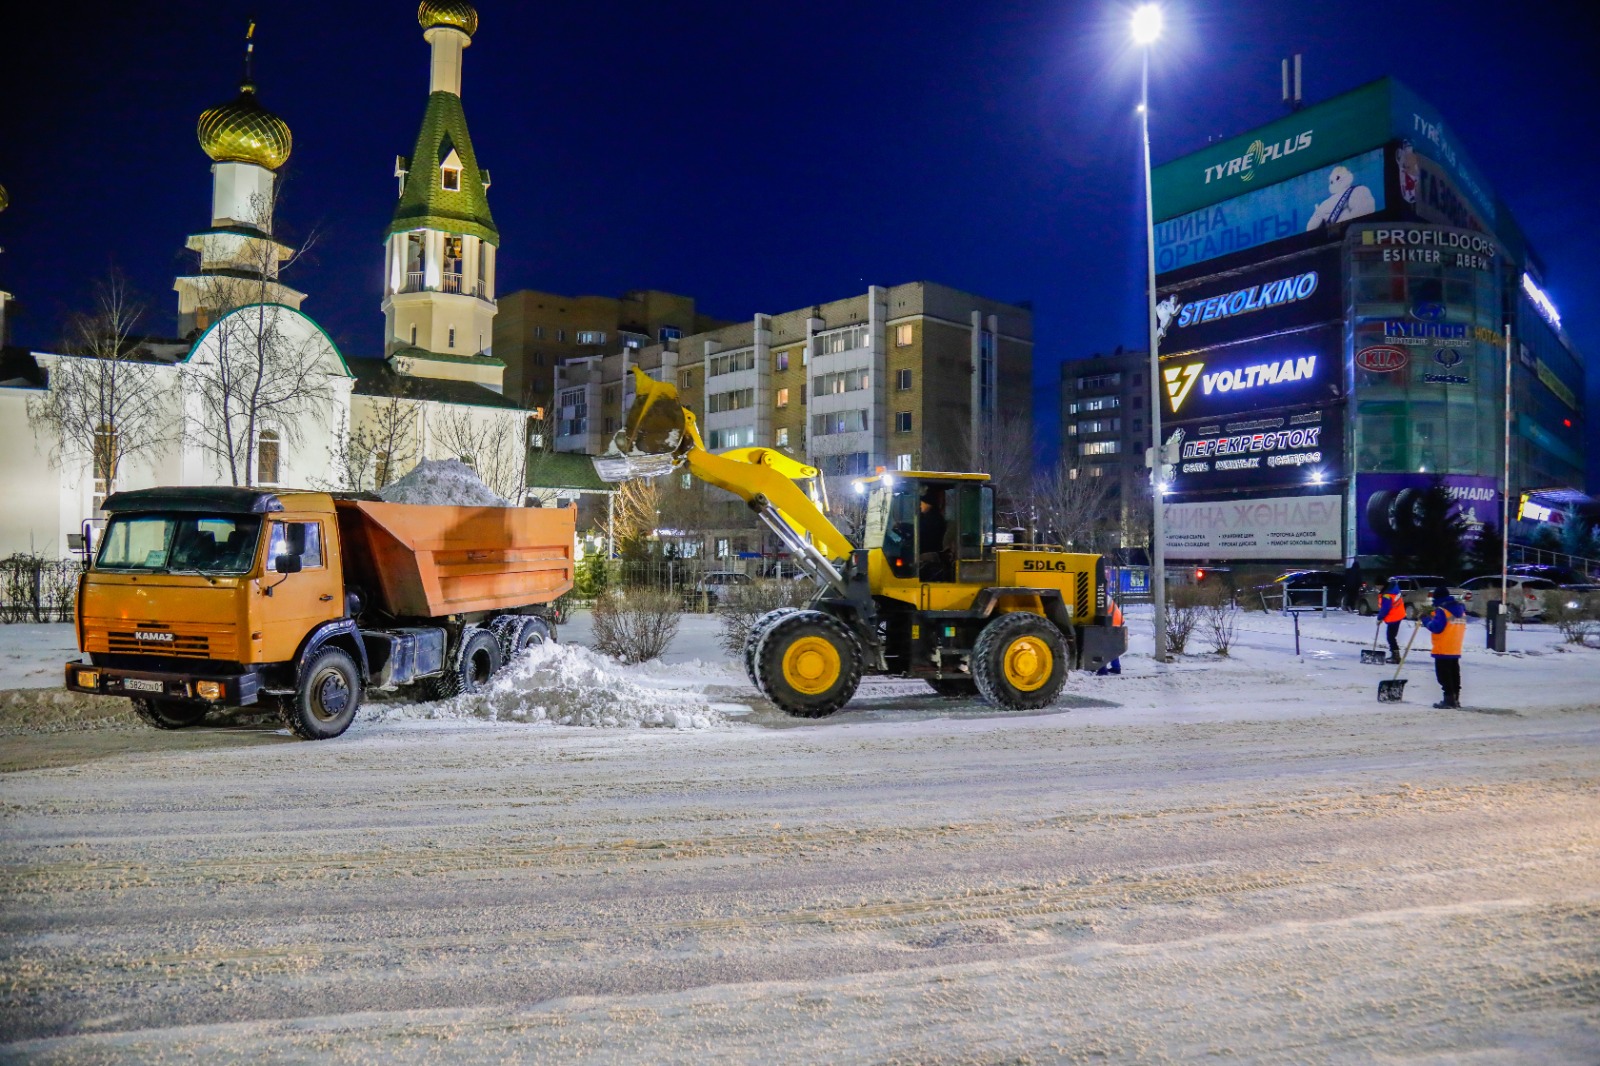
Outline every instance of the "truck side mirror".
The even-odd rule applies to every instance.
[[[274,570],[285,576],[302,572],[302,557],[298,554],[281,554],[276,557],[274,564]]]

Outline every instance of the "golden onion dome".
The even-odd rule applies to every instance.
[[[9,196],[4,186],[0,186],[0,211],[5,210],[9,205]]]
[[[439,26],[447,26],[461,30],[470,37],[475,34],[478,27],[478,15],[472,5],[464,0],[422,0],[418,9],[418,20],[424,31]]]
[[[198,139],[203,150],[215,161],[252,163],[275,171],[287,161],[292,147],[291,132],[286,122],[256,102],[253,85],[246,82],[235,100],[204,112],[198,121]]]

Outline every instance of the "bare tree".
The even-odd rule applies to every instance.
[[[148,362],[132,336],[143,309],[130,299],[125,279],[116,271],[97,287],[94,312],[74,316],[67,348],[78,358],[61,358],[51,370],[48,390],[27,404],[29,419],[52,432],[57,459],[70,455],[88,455],[98,496],[113,492],[125,461],[162,453],[172,440],[170,387],[162,371]]]
[[[383,390],[369,396],[367,416],[357,425],[340,424],[331,445],[334,476],[343,488],[360,491],[381,489],[409,471],[420,457],[419,404],[410,382],[402,375],[385,375]]]
[[[519,410],[469,407],[462,405],[444,405],[441,415],[433,424],[431,436],[436,447],[473,467],[481,480],[494,492],[517,505],[524,503],[527,492],[529,459],[527,413]]]
[[[995,490],[997,516],[1017,526],[1031,526],[1034,521],[1032,502],[1035,472],[1031,421],[1025,415],[1015,418],[986,419],[975,437],[970,425],[963,428],[960,448],[962,453],[971,457],[971,472],[988,473]]]
[[[656,478],[639,477],[627,479],[618,485],[610,521],[618,556],[638,558],[645,554],[647,538],[659,527],[661,520],[660,509],[662,490]]]
[[[1120,516],[1110,498],[1109,478],[1092,476],[1087,468],[1078,467],[1064,457],[1055,467],[1038,478],[1032,492],[1040,523],[1047,536],[1082,550],[1094,551],[1098,542],[1104,539],[1108,527],[1117,524]]]
[[[1153,518],[1153,512],[1148,487],[1135,484],[1132,492],[1124,495],[1121,516],[1121,542],[1124,547],[1149,547]]]
[[[185,437],[214,460],[235,486],[258,483],[264,464],[258,450],[275,433],[278,447],[300,443],[307,419],[325,412],[331,398],[324,367],[329,344],[322,335],[288,328],[291,318],[276,301],[280,295],[277,275],[306,252],[310,242],[294,253],[270,238],[272,205],[267,198],[255,196],[250,207],[259,236],[239,236],[229,258],[238,269],[205,275],[199,294],[204,321],[210,322],[209,343],[184,367],[197,403],[184,420]]]

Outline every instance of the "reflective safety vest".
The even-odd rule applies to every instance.
[[[1111,601],[1111,620],[1113,626],[1124,626],[1124,617],[1119,605],[1114,602],[1116,601]]]
[[[1441,608],[1434,608],[1446,614],[1446,624],[1442,632],[1431,634],[1432,641],[1431,654],[1437,657],[1461,657],[1463,644],[1466,629],[1466,615],[1453,615]]]
[[[1384,623],[1390,623],[1402,621],[1405,615],[1405,605],[1402,595],[1385,593],[1380,597],[1379,610],[1380,620]]]

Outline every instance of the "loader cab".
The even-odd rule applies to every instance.
[[[995,518],[993,489],[985,475],[925,472],[874,475],[856,483],[867,496],[864,548],[880,550],[890,580],[910,584],[967,584],[990,582],[994,577]]]

